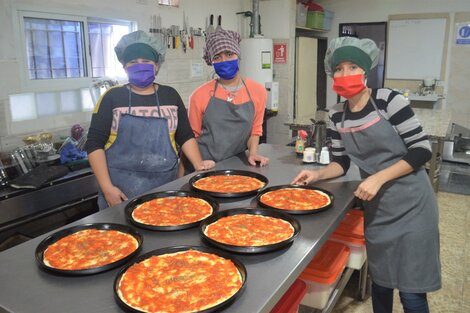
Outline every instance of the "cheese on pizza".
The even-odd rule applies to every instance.
[[[296,210],[300,211],[305,210],[313,210],[323,208],[331,203],[329,195],[319,190],[306,189],[302,188],[285,188],[267,192],[260,197],[260,202],[274,208],[286,210]]]
[[[258,179],[252,177],[240,175],[215,175],[202,178],[193,183],[193,186],[201,190],[212,192],[227,193],[237,193],[254,191],[264,187],[265,183]]]
[[[279,243],[290,239],[294,234],[294,228],[290,223],[282,219],[267,216],[247,214],[240,214],[221,218],[215,222],[207,226],[204,231],[204,234],[215,241],[230,245],[239,246],[262,246]]]
[[[118,284],[117,292],[120,299],[129,306],[141,312],[169,312],[173,313],[190,312],[195,312],[211,308],[231,298],[242,286],[243,281],[240,272],[232,261],[216,255],[195,250],[186,251],[152,256],[129,267],[122,276]]]
[[[200,221],[211,215],[214,212],[212,206],[206,201],[202,199],[193,197],[167,197],[153,199],[138,206],[132,211],[132,218],[139,223],[154,226],[175,226],[193,223]]]
[[[138,247],[138,240],[131,235],[120,231],[113,230],[86,229],[74,233],[63,238],[48,246],[43,255],[43,260],[44,264],[52,268],[64,270],[82,270],[96,268],[110,264],[122,259],[134,252]]]

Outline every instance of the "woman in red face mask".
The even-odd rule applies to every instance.
[[[431,148],[428,138],[405,98],[399,93],[387,88],[370,89],[365,85],[368,71],[377,65],[379,51],[373,40],[342,37],[331,41],[325,57],[325,71],[333,80],[333,90],[347,100],[331,107],[329,111],[330,120],[328,134],[332,139],[332,162],[319,170],[303,170],[295,177],[292,183],[303,184],[340,176],[348,171],[351,159],[359,168],[362,180],[353,194],[363,203],[367,257],[372,281],[372,300],[374,313],[392,312],[393,302],[393,290],[398,288],[404,312],[429,312],[426,293],[440,289],[441,285],[439,250],[438,210],[433,190],[423,165],[431,158]]]

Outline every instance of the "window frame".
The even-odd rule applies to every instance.
[[[75,13],[70,13],[63,10],[52,10],[48,12],[41,11],[39,8],[21,7],[15,7],[13,16],[14,22],[17,27],[14,27],[13,31],[15,35],[16,51],[17,60],[19,65],[19,76],[21,87],[21,92],[41,92],[55,90],[63,90],[83,88],[88,88],[97,78],[92,78],[92,70],[88,22],[105,23],[109,23],[129,26],[131,32],[137,30],[137,25],[136,21],[117,18],[109,18],[97,16],[89,16],[85,14]],[[34,80],[29,78],[27,58],[24,18],[57,19],[80,22],[82,26],[83,36],[84,43],[82,42],[84,54],[84,63],[87,76],[78,78],[52,79],[42,79]]]

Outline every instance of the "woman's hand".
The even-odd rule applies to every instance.
[[[357,189],[355,190],[353,194],[358,198],[362,200],[369,201],[373,199],[376,195],[384,183],[380,177],[378,177],[380,176],[376,174],[370,176],[360,183]]]
[[[293,180],[291,183],[292,184],[306,185],[311,182],[315,182],[315,181],[319,180],[319,176],[318,171],[312,170],[302,170]]]
[[[204,160],[199,163],[199,164],[195,166],[195,170],[197,171],[201,171],[208,170],[214,167],[215,166],[215,162],[212,160]]]
[[[117,187],[115,186],[110,187],[110,188],[103,192],[105,199],[107,202],[109,207],[111,207],[120,203],[126,200],[128,200],[127,196]]]
[[[256,162],[258,162],[260,166],[264,166],[268,164],[269,162],[269,158],[262,156],[258,154],[250,154],[248,157],[248,161],[250,165],[255,166],[256,166]]]

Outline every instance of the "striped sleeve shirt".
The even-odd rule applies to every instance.
[[[416,170],[425,164],[431,157],[431,147],[427,136],[422,129],[421,125],[407,101],[401,94],[390,89],[383,88],[381,89],[373,89],[371,94],[382,116],[386,118],[402,139],[409,151],[401,158],[408,163]],[[327,132],[327,136],[331,138],[332,142],[332,149],[333,161],[339,163],[343,168],[344,172],[348,171],[350,164],[350,160],[345,149],[341,136],[337,129],[341,127],[341,122],[344,109],[344,103],[338,103],[329,110],[329,123]],[[351,112],[346,105],[344,127],[359,127],[379,116],[370,100],[365,107],[359,112]]]

